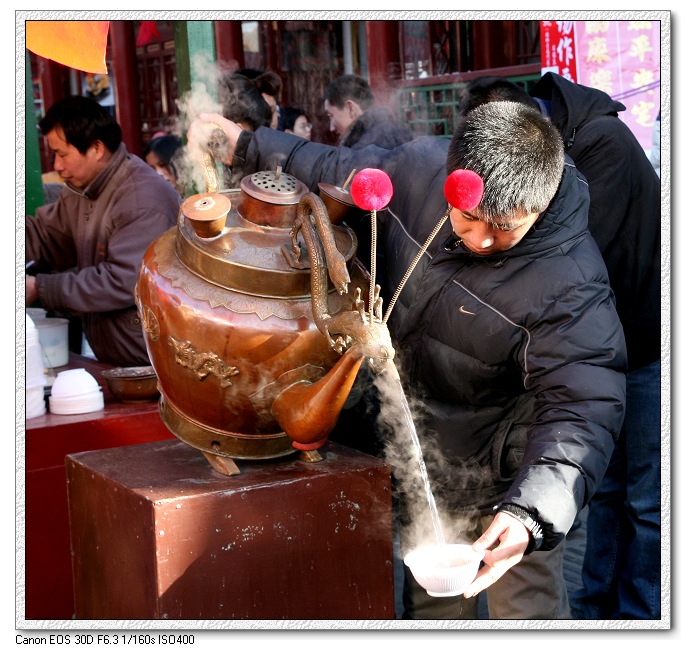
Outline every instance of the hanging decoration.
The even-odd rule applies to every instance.
[[[110,21],[26,21],[26,48],[37,55],[75,69],[96,74],[107,74],[106,56],[107,42]]]
[[[157,28],[156,21],[143,20],[140,25],[136,40],[136,47],[143,47],[155,41],[161,41],[161,37]]]

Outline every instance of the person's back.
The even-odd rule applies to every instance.
[[[626,108],[601,91],[574,83],[548,72],[530,91],[531,96],[550,103],[550,119],[561,133],[567,152],[588,181],[591,200],[589,212],[589,227],[603,255],[617,300],[617,310],[625,330],[630,368],[637,368],[660,357],[660,183],[643,149],[626,124],[616,115]]]
[[[143,254],[153,240],[175,224],[181,199],[174,188],[138,157],[129,154],[121,140],[121,129],[96,102],[79,96],[62,100],[49,109],[39,126],[55,154],[55,168],[65,180],[68,189],[63,190],[56,202],[38,209],[35,217],[26,216],[26,257],[36,261],[37,276],[27,279],[27,306],[38,298],[46,309],[80,315],[88,341],[98,359],[116,365],[145,365],[149,363],[142,333],[141,319],[135,304],[134,290]]]
[[[627,376],[627,410],[623,430],[604,480],[590,504],[587,520],[587,549],[582,572],[583,587],[571,600],[578,618],[634,618],[655,619],[660,617],[661,553],[661,496],[660,357],[661,335],[661,215],[660,182],[648,157],[634,135],[617,114],[626,108],[599,90],[572,83],[556,74],[548,73],[530,90],[562,134],[568,152],[588,181],[590,194],[589,227],[604,257],[627,341],[629,368]]]

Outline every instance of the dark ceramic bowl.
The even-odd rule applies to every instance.
[[[157,376],[152,366],[142,366],[138,367],[122,367],[103,371],[102,374],[112,395],[117,399],[126,403],[137,403],[155,400],[159,397],[159,391],[157,385]]]

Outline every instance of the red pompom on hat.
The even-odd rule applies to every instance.
[[[389,176],[382,170],[372,168],[368,168],[360,171],[354,178],[351,185],[350,192],[352,199],[359,208],[369,211],[382,210],[389,204],[393,194],[393,187]]]
[[[482,200],[484,189],[483,179],[474,171],[466,169],[457,169],[450,174],[447,178],[444,187],[444,193],[447,200],[450,205],[459,210],[471,210],[477,207]]]

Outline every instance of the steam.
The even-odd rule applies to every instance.
[[[446,543],[471,543],[476,540],[469,530],[468,518],[451,516],[450,509],[441,497],[443,483],[455,474],[454,467],[450,467],[437,445],[431,444],[428,436],[422,429],[422,421],[427,415],[427,407],[417,399],[407,400],[394,368],[375,377],[375,385],[378,391],[380,404],[379,422],[385,443],[383,453],[384,460],[393,468],[394,487],[402,502],[398,525],[403,556],[410,550],[427,544]],[[422,463],[426,468],[428,487],[421,470]],[[439,522],[437,531],[436,516]],[[420,444],[420,451],[415,447]]]
[[[192,59],[193,78],[190,90],[177,100],[181,128],[184,135],[201,113],[216,113],[223,114],[222,106],[213,90],[217,88],[219,79],[222,75],[235,70],[238,66],[236,62],[226,64],[210,60],[207,53],[199,52],[194,55]],[[211,134],[216,127],[209,124],[197,130],[198,138],[191,144],[184,145],[179,171],[180,180],[185,188],[197,188],[198,193],[206,191],[206,182],[203,170],[203,159],[209,143]],[[221,173],[218,178],[223,178]]]

